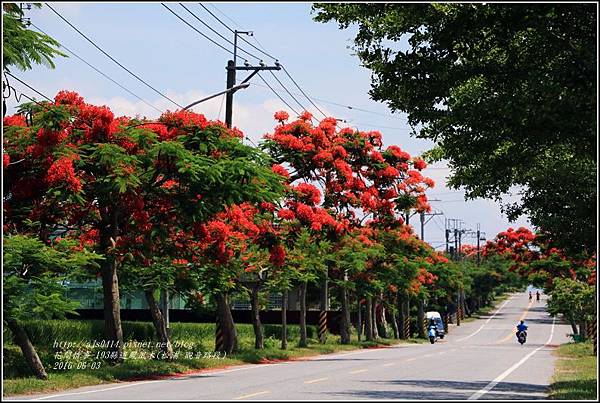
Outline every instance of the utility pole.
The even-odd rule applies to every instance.
[[[424,233],[424,228],[425,226],[434,216],[439,215],[443,215],[443,213],[441,212],[436,211],[432,213],[426,213],[424,211],[420,212],[421,235],[421,240],[425,242]],[[429,216],[429,219],[425,219],[426,216]],[[438,200],[430,200],[433,201],[440,201]]]
[[[260,71],[267,70],[280,70],[281,66],[277,60],[275,62],[275,66],[266,66],[262,60],[259,62],[260,66],[252,66],[246,61],[243,66],[236,66],[237,56],[237,40],[238,34],[243,34],[251,36],[254,34],[250,31],[242,31],[234,30],[234,43],[233,60],[229,60],[226,67],[227,73],[227,78],[226,82],[228,90],[234,87],[236,82],[236,71],[241,70],[252,71],[252,73],[243,80],[242,84],[247,82]],[[225,122],[228,128],[232,128],[233,102],[233,96],[236,91],[227,92],[226,99]]]
[[[482,235],[485,235],[485,232],[481,232],[480,229],[480,223],[478,223],[477,226],[477,235],[476,233],[477,239],[477,265],[480,265],[481,261],[480,241],[485,240],[487,239],[483,236],[482,238]]]

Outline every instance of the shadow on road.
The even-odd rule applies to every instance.
[[[351,390],[344,392],[335,392],[330,394],[358,399],[382,399],[449,400],[465,400],[478,391],[488,385],[487,381],[462,382],[458,381],[427,380],[399,380],[395,381],[363,381],[367,383],[383,384],[416,388],[425,388],[429,390],[383,390],[379,388],[375,390]],[[484,400],[497,399],[503,400],[510,399],[523,400],[546,399],[547,386],[521,383],[500,382],[493,389],[483,396]]]

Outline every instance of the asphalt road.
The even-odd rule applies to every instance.
[[[388,348],[362,350],[322,356],[305,360],[271,364],[247,365],[182,377],[151,381],[127,382],[86,387],[55,393],[14,397],[10,400],[38,399],[43,400],[296,400],[445,399],[503,399],[545,399],[553,371],[555,358],[551,352],[560,344],[568,341],[566,334],[571,331],[568,325],[556,323],[545,311],[545,295],[540,302],[529,303],[527,293],[518,293],[499,305],[489,316],[457,327],[452,325],[446,338],[433,344],[399,345]],[[514,326],[523,317],[529,325],[528,340],[524,346],[519,345],[514,334]]]

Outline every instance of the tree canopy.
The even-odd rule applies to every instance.
[[[319,3],[314,6],[317,21],[324,22],[335,20],[342,29],[357,23],[359,28],[355,40],[355,50],[362,63],[372,71],[372,98],[386,103],[393,111],[405,111],[418,137],[433,139],[437,144],[437,150],[429,155],[436,160],[447,159],[452,170],[449,186],[465,188],[467,198],[486,197],[502,200],[502,195],[517,189],[521,197],[520,202],[502,205],[511,220],[526,213],[534,225],[552,234],[558,246],[577,252],[594,250],[596,242],[596,130],[596,13],[594,4],[389,4],[341,4]]]

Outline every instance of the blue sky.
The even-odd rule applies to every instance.
[[[311,3],[202,3],[232,29],[254,31],[254,38],[246,38],[279,59],[306,93],[312,97],[374,112],[368,113],[315,101],[328,115],[347,120],[347,124],[363,130],[381,130],[386,145],[396,144],[414,156],[432,147],[432,142],[411,138],[404,114],[391,114],[384,104],[369,99],[370,75],[350,49],[356,28],[341,30],[333,23],[323,24],[312,21]],[[180,104],[184,105],[225,89],[225,66],[231,55],[199,35],[158,3],[49,3],[62,15],[112,56],[151,85]],[[117,115],[139,115],[156,118],[157,112],[99,74],[74,57],[56,59],[56,70],[51,70],[39,65],[27,73],[13,69],[13,74],[51,98],[61,89],[75,90],[91,103],[108,105]],[[509,226],[527,225],[526,219],[509,224],[494,201],[482,200],[463,202],[462,192],[448,189],[444,185],[448,170],[442,163],[438,163],[423,172],[436,181],[436,188],[428,191],[430,198],[442,200],[431,205],[446,215],[435,217],[426,226],[425,239],[435,246],[443,243],[444,218],[463,218],[465,227],[475,229],[478,222],[489,238]],[[101,53],[46,7],[26,12],[32,23],[149,103],[162,110],[177,108],[123,70]],[[289,110],[257,77],[253,77],[250,88],[235,93],[233,123],[255,142],[274,127],[273,112],[282,109]],[[210,31],[177,3],[168,3],[169,7],[199,30],[231,50],[230,45]],[[185,3],[200,19],[231,40],[234,35],[196,3]],[[204,113],[208,118],[224,120],[223,96],[194,107],[195,112]],[[283,72],[279,70],[276,75],[301,103],[316,115],[320,116]],[[280,87],[267,71],[263,76],[295,110],[301,109]],[[30,96],[32,92],[13,80],[13,85]],[[243,48],[258,56],[259,52],[240,41]],[[13,100],[8,103],[9,113],[16,104]],[[242,79],[246,73],[238,71],[238,78]],[[247,57],[253,65],[257,60]],[[417,224],[418,220],[414,216],[412,223]],[[265,55],[265,62],[272,63]]]

